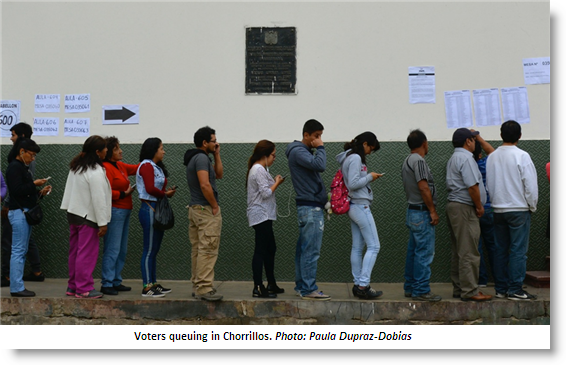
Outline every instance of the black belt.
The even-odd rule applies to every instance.
[[[408,206],[409,211],[410,210],[428,211],[429,211],[428,207],[426,205],[410,204]]]

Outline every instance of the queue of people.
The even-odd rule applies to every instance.
[[[522,128],[516,121],[507,121],[501,127],[502,146],[496,150],[474,130],[463,128],[455,130],[452,139],[454,153],[447,164],[446,186],[448,194],[446,215],[452,243],[451,276],[454,297],[466,301],[489,301],[493,297],[480,291],[488,284],[481,249],[486,248],[495,283],[495,297],[513,300],[532,300],[537,298],[523,289],[522,284],[525,275],[531,213],[536,211],[538,192],[535,167],[529,155],[517,147]],[[70,229],[69,248],[69,279],[66,294],[79,298],[98,298],[133,289],[122,284],[121,272],[126,260],[130,216],[133,208],[132,193],[135,187],[141,202],[138,216],[143,232],[143,250],[140,266],[143,286],[141,296],[158,298],[172,292],[157,282],[157,256],[166,231],[153,227],[158,200],[173,198],[178,187],[167,187],[168,171],[164,164],[165,152],[160,138],[149,138],[142,144],[138,164],[125,164],[117,137],[90,136],[85,142],[81,151],[71,162],[61,208],[66,211]],[[188,210],[191,269],[192,294],[197,300],[218,301],[224,298],[213,285],[222,227],[222,214],[216,180],[225,176],[215,129],[203,126],[194,135],[195,148],[186,151],[183,161],[190,193]],[[301,299],[320,301],[332,299],[316,285],[317,265],[321,250],[328,196],[321,174],[326,171],[327,156],[322,139],[324,126],[312,118],[304,124],[302,138],[289,144],[285,150],[296,201],[299,232],[295,253],[295,292]],[[418,129],[410,132],[407,141],[410,153],[401,166],[401,175],[407,200],[406,225],[409,230],[405,268],[404,295],[415,300],[435,302],[443,299],[430,290],[431,267],[435,250],[435,229],[439,222],[437,209],[437,187],[425,158],[430,150],[426,135]],[[379,299],[384,293],[371,287],[371,277],[380,248],[377,226],[370,207],[375,196],[371,185],[384,174],[368,171],[367,158],[381,148],[375,133],[366,131],[344,145],[344,151],[336,156],[348,195],[352,238],[351,261],[354,297],[365,300]],[[255,146],[249,159],[246,178],[248,223],[255,231],[255,244],[251,265],[254,284],[251,296],[272,299],[286,291],[277,284],[275,276],[276,239],[273,226],[277,218],[275,191],[287,179],[280,175],[273,177],[268,170],[276,160],[275,143],[262,139]],[[8,218],[11,231],[9,281],[11,295],[17,297],[35,296],[33,292],[26,290],[22,279],[25,256],[30,246],[31,226],[26,219],[26,212],[52,191],[46,179],[33,180],[31,165],[40,149],[34,141],[23,136],[17,138],[10,153],[5,187],[2,175],[2,200],[9,191]],[[101,236],[104,240],[101,291],[95,290],[92,275],[96,264]],[[4,263],[6,250],[3,237],[2,279],[7,278]],[[136,183],[132,186],[128,177],[134,175]],[[264,286],[263,272],[268,280]]]

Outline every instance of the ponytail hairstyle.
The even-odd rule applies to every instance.
[[[268,140],[260,140],[254,148],[252,155],[248,160],[248,170],[246,176],[246,186],[247,188],[247,183],[250,170],[255,163],[263,158],[271,155],[275,149],[275,144]]]
[[[361,158],[362,163],[365,164],[366,162],[366,156],[363,145],[365,142],[369,147],[373,147],[373,150],[376,151],[380,149],[380,144],[376,137],[374,133],[367,131],[355,137],[352,141],[348,142],[344,145],[344,151],[351,150],[347,155],[348,156],[352,154],[358,154]]]
[[[152,137],[145,140],[141,148],[140,152],[139,161],[141,162],[146,159],[153,160],[154,157],[162,143],[161,139],[156,137]],[[162,160],[155,164],[160,167],[163,171],[165,177],[168,177],[168,172]]]
[[[82,152],[77,155],[70,163],[70,170],[76,173],[83,173],[89,169],[96,169],[97,165],[103,166],[102,162],[98,155],[97,156],[97,151],[102,151],[106,147],[106,143],[105,139],[97,135],[89,137],[83,144]]]

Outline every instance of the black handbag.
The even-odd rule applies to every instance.
[[[28,223],[31,226],[40,224],[43,218],[43,214],[41,206],[38,203],[37,205],[27,211],[24,211],[25,216]]]
[[[9,198],[13,199],[20,208],[24,213],[27,223],[32,226],[40,224],[43,218],[43,214],[41,206],[39,205],[40,199],[38,198],[36,205],[27,211],[24,210],[15,198],[11,197]]]
[[[154,212],[154,219],[153,228],[160,230],[167,230],[173,228],[174,224],[174,216],[173,211],[168,201],[168,197],[163,197],[157,201],[155,210],[146,202]]]

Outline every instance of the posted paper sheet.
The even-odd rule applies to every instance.
[[[409,100],[411,104],[422,103],[436,103],[435,94],[435,67],[409,67]]]
[[[33,136],[57,136],[59,133],[59,118],[55,117],[56,118],[34,118],[33,127]]]
[[[483,89],[473,90],[473,99],[475,119],[478,127],[501,125],[501,109],[498,88],[492,88],[490,89]]]
[[[73,113],[90,112],[90,94],[66,94],[65,97],[65,113]]]
[[[445,109],[447,126],[449,129],[454,128],[469,128],[473,126],[473,120],[470,96],[470,90],[459,90],[457,91],[448,91],[444,93],[445,97]]]
[[[16,124],[20,122],[20,116],[21,102],[17,100],[0,100],[0,125],[1,137],[10,137],[11,133],[10,129]]]
[[[526,85],[541,84],[550,84],[550,57],[544,57],[542,58],[531,58],[523,59],[523,63],[524,79]]]
[[[90,137],[90,118],[64,118],[64,137]]]
[[[516,87],[512,88],[502,88],[501,93],[503,109],[503,118],[505,121],[510,120],[514,120],[521,124],[530,123],[530,114],[529,109],[528,96],[526,87]]]
[[[58,113],[60,110],[60,94],[36,94],[35,96],[34,109],[36,113]]]

